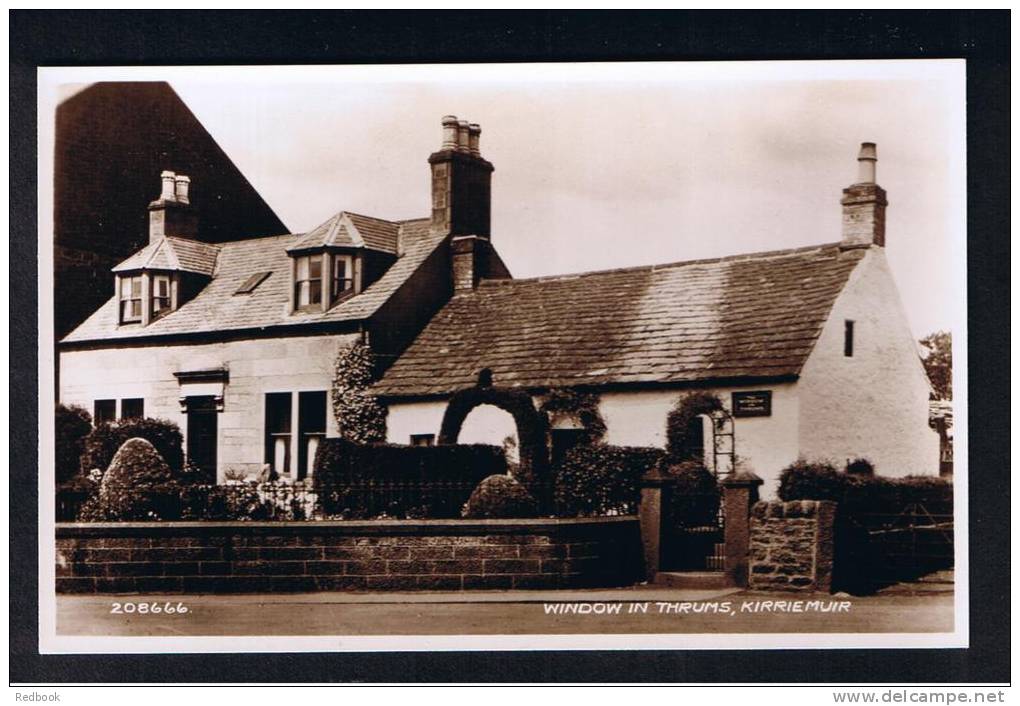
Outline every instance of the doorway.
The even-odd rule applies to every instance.
[[[217,475],[217,457],[218,413],[215,396],[193,396],[187,398],[187,456],[189,463],[200,469],[203,482],[215,483]]]

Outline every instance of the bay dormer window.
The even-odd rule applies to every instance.
[[[120,323],[137,323],[142,321],[143,315],[143,296],[142,291],[143,275],[120,276]]]
[[[293,312],[298,313],[324,312],[354,295],[359,289],[359,259],[357,255],[327,250],[292,255],[293,267]]]

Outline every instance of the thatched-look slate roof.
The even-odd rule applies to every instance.
[[[446,395],[474,384],[481,369],[491,369],[495,385],[536,389],[566,386],[699,382],[793,378],[800,372],[840,291],[865,251],[860,249],[841,250],[836,244],[689,262],[534,279],[483,281],[476,290],[455,296],[436,316],[375,387],[386,398]]]

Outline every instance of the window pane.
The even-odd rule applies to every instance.
[[[266,393],[265,418],[265,460],[277,473],[288,473],[290,469],[291,397],[291,393]]]
[[[296,276],[297,280],[304,280],[308,279],[308,257],[299,257],[296,261]]]
[[[94,411],[93,418],[94,424],[98,425],[104,423],[114,421],[116,416],[116,400],[108,399],[110,400],[95,400],[94,405]]]
[[[346,278],[347,264],[346,258],[340,257],[336,257],[334,260],[334,275],[335,279],[342,280]]]
[[[321,280],[311,280],[308,284],[310,287],[309,299],[310,303],[315,304],[321,303]]]
[[[326,391],[321,391],[299,392],[299,421],[302,434],[311,433],[324,433],[326,429]]]
[[[167,278],[160,277],[156,279],[156,286],[155,290],[157,296],[164,298],[169,296],[169,282]]]
[[[131,305],[131,318],[141,318],[141,299],[132,299],[130,303]]]
[[[144,417],[144,399],[140,398],[135,398],[131,399],[123,399],[121,402],[121,419],[136,419]]]
[[[142,284],[141,277],[134,277],[131,281],[131,292],[133,298],[141,297]]]
[[[309,257],[309,273],[311,278],[321,278],[322,268],[321,270],[322,260],[322,255],[314,255]]]
[[[306,280],[305,282],[298,282],[297,285],[296,303],[298,307],[304,306],[309,303],[309,284]]]
[[[121,298],[125,299],[129,298],[130,294],[131,282],[130,278],[124,277],[120,277],[120,288]]]

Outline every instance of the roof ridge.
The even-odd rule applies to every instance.
[[[818,251],[839,246],[839,241],[834,242],[779,250],[737,254],[719,257],[643,265],[551,275],[545,275],[527,278],[501,279],[483,279],[479,285],[494,286],[508,286],[520,282],[526,282],[568,280],[597,275],[617,273],[664,270],[686,266],[753,259],[767,259],[814,251]]]
[[[379,221],[391,225],[399,225],[399,221],[394,221],[378,217],[355,212],[348,210],[343,210],[339,213],[347,214],[349,216],[354,216],[370,220]]]

